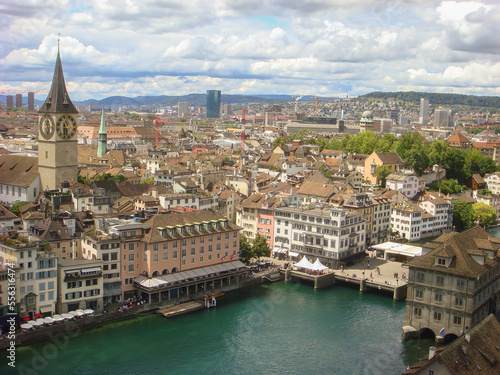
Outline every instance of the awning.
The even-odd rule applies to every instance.
[[[83,269],[82,268],[81,273],[85,273],[100,272],[101,270],[101,268],[99,267],[92,267],[94,268],[89,268]]]
[[[296,252],[290,251],[289,254],[289,256],[294,257],[296,257],[300,255],[300,254]]]
[[[44,307],[40,307],[40,313],[42,314],[50,312],[54,311],[53,310],[51,306],[48,306]]]

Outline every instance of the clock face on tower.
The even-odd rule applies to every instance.
[[[45,115],[41,118],[40,125],[40,133],[44,139],[51,139],[54,134],[54,124],[51,117],[46,115]]]
[[[72,116],[68,115],[64,115],[59,118],[57,122],[56,131],[60,138],[66,140],[72,139],[75,134],[77,129],[77,125],[75,120]]]

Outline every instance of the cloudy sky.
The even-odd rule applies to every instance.
[[[178,95],[204,92],[208,89],[219,89],[228,94],[289,94],[330,96],[336,94],[358,95],[373,91],[419,91],[463,93],[481,95],[500,95],[500,6],[498,0],[464,1],[402,0],[82,0],[0,0],[0,89],[48,89],[53,72],[59,32],[61,54],[67,85],[73,100],[98,99],[114,95]]]

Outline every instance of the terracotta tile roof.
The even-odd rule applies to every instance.
[[[4,184],[22,187],[28,187],[33,181],[39,177],[38,168],[38,158],[24,156],[20,156],[9,154],[4,155],[0,155],[0,184]]]
[[[398,164],[404,164],[404,163],[400,156],[395,152],[385,152],[381,153],[376,153],[376,154],[382,162],[384,165],[389,164],[389,165]]]
[[[460,233],[448,234],[443,235],[432,241],[434,245],[428,243],[423,247],[434,248],[432,251],[425,255],[414,259],[408,263],[408,267],[420,268],[452,274],[470,278],[475,278],[487,272],[498,264],[497,260],[493,260],[486,256],[483,266],[471,257],[471,254],[476,255],[484,255],[483,251],[478,245],[477,240],[488,240],[491,236],[487,231],[480,227],[476,226]],[[454,257],[449,267],[444,267],[435,265],[435,257],[442,253],[444,250],[448,256]],[[495,249],[499,249],[500,246],[492,243],[491,246]],[[485,244],[481,241],[479,245],[484,248]]]

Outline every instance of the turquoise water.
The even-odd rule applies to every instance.
[[[416,361],[416,341],[401,342],[401,331],[405,306],[404,302],[393,302],[389,295],[361,294],[355,289],[339,286],[320,291],[314,290],[310,285],[288,284],[280,282],[230,293],[219,299],[217,308],[168,319],[152,314],[80,332],[57,347],[51,340],[17,348],[16,371],[6,366],[5,351],[0,359],[0,374],[18,373],[47,374],[151,374],[312,374],[400,374],[407,365]],[[421,357],[432,343],[421,341]]]

